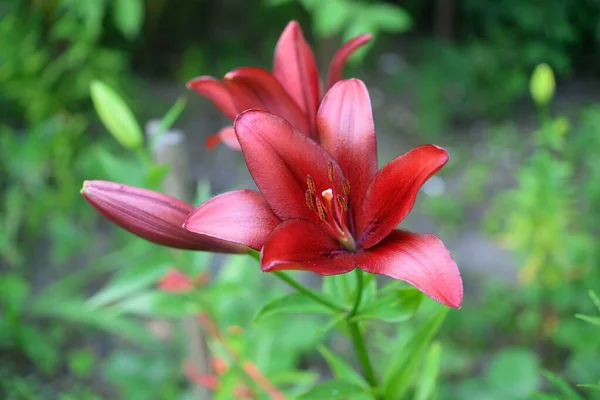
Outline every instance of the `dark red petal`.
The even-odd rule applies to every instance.
[[[262,251],[261,264],[261,269],[266,272],[278,270],[295,269],[306,269],[324,275],[340,274],[352,271],[355,267],[355,262],[352,254],[342,250],[340,244],[317,226],[308,222],[297,220],[289,220],[280,224],[270,235]]]
[[[185,230],[182,226],[188,215],[192,210],[192,206],[178,199],[150,190],[104,181],[86,181],[81,191],[86,200],[93,206],[105,217],[122,228],[144,239],[154,243],[174,248],[231,253],[242,253],[248,250],[238,244],[194,234]]]
[[[260,193],[252,190],[236,190],[219,195],[205,202],[193,210],[189,215],[184,224],[184,228],[191,232],[231,242],[242,244],[256,250],[261,249],[269,234],[280,222],[271,210]]]
[[[218,133],[211,135],[207,138],[205,142],[205,146],[210,150],[214,149],[221,142],[231,149],[239,151],[242,150],[240,146],[234,131],[233,126],[228,126],[221,129]]]
[[[187,88],[192,90],[212,101],[219,110],[227,117],[233,120],[239,112],[236,107],[227,88],[222,85],[221,82],[214,78],[209,76],[202,76],[190,80],[187,84]]]
[[[373,36],[370,34],[361,34],[346,42],[335,54],[330,65],[327,78],[326,90],[329,90],[334,84],[343,79],[343,73],[347,60],[351,57],[354,52],[367,43],[372,40]]]
[[[423,145],[411,150],[405,154],[398,157],[384,166],[376,175],[368,189],[362,205],[361,212],[358,216],[356,229],[359,240],[359,245],[364,248],[368,248],[376,244],[385,237],[408,215],[414,204],[419,189],[429,178],[443,167],[449,158],[448,152],[443,148],[433,145]]]
[[[336,179],[343,180],[343,174],[339,166],[325,150],[313,140],[294,130],[288,122],[266,111],[250,110],[239,115],[234,122],[234,127],[250,172],[255,182],[274,212],[281,220],[300,219],[318,222],[317,213],[308,208],[305,194],[307,190],[307,174],[312,176],[318,195],[331,186],[328,177],[328,162],[332,163]]]
[[[363,198],[371,181],[377,172],[377,147],[371,105],[367,89],[362,81],[355,79],[338,82],[325,96],[320,107],[317,118],[320,141],[323,147],[337,160],[350,184],[350,204],[354,217],[359,213]]]
[[[439,238],[431,234],[417,234],[402,230],[394,230],[382,241],[376,246],[355,255],[358,267],[369,273],[386,275],[409,283],[438,302],[454,308],[460,308],[463,295],[463,285],[459,270],[450,253]]]
[[[318,70],[313,51],[306,41],[299,24],[297,21],[291,21],[286,27],[279,39],[275,49],[273,68],[274,75],[305,113],[308,117],[311,127],[314,127],[316,115],[320,99],[320,82]],[[309,133],[314,137],[315,132]]]
[[[249,109],[262,109],[273,113],[285,119],[293,125],[296,129],[305,134],[310,135],[310,126],[305,112],[300,109],[300,108],[276,78],[269,71],[259,68],[245,67],[237,69],[226,74],[223,80],[229,90],[237,109],[241,111]]]

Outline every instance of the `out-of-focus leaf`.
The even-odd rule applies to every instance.
[[[579,387],[591,389],[596,390],[600,390],[600,384],[578,384],[577,386]]]
[[[358,312],[352,319],[357,320],[376,319],[388,322],[401,322],[407,320],[412,317],[418,308],[422,300],[423,296],[421,292],[413,288],[399,289],[387,294],[362,308]]]
[[[0,280],[0,302],[3,306],[4,309],[13,313],[17,313],[21,311],[30,292],[30,287],[27,281],[17,273],[9,273],[2,276]]]
[[[268,302],[261,308],[257,311],[253,319],[253,323],[257,323],[266,318],[277,315],[302,313],[307,314],[331,314],[332,310],[299,293],[294,293],[292,294],[287,294],[281,297],[272,300]]]
[[[328,349],[327,347],[320,345],[317,349],[325,359],[335,378],[344,380],[348,382],[362,387],[368,390],[369,386],[368,383],[363,379],[361,375],[356,372],[353,367]]]
[[[372,25],[378,27],[379,30],[395,33],[403,32],[409,29],[411,25],[411,19],[409,14],[404,9],[397,5],[380,2],[365,7],[364,14],[360,18],[371,20]]]
[[[549,381],[561,392],[564,397],[563,400],[584,400],[564,379],[557,375],[547,370],[542,371],[542,373],[545,378]]]
[[[547,64],[543,63],[538,65],[533,72],[530,82],[530,93],[535,103],[539,106],[545,106],[550,102],[554,94],[555,88],[555,80],[553,71]]]
[[[312,12],[315,33],[320,37],[327,37],[332,36],[341,32],[345,23],[350,16],[351,9],[345,1],[341,0],[330,0],[320,3],[320,6],[313,9]]]
[[[84,377],[89,375],[92,371],[96,362],[96,356],[91,350],[83,348],[85,349],[76,349],[69,352],[67,357],[69,368],[73,374],[79,377]]]
[[[117,29],[119,29],[124,36],[131,40],[138,36],[142,27],[144,19],[144,5],[143,0],[114,0],[112,13],[113,21]]]
[[[193,302],[188,298],[184,296],[168,293],[156,290],[142,292],[124,299],[111,307],[122,312],[149,317],[177,317],[197,314],[200,310],[197,302]]]
[[[362,394],[366,392],[366,390],[360,386],[343,380],[331,380],[319,384],[297,398],[297,400],[324,400],[343,399]]]
[[[600,317],[591,316],[579,314],[575,314],[575,317],[587,322],[600,326]]]
[[[530,350],[518,348],[509,348],[502,351],[495,355],[486,372],[486,379],[491,388],[505,398],[525,398],[530,395],[539,387],[540,381],[540,367],[537,355]]]
[[[448,308],[444,308],[416,330],[411,338],[406,345],[402,346],[394,351],[390,357],[390,361],[385,370],[383,382],[383,388],[384,392],[388,398],[396,399],[400,399],[409,385],[418,365],[419,365],[428,347],[445,318],[449,310]]]
[[[429,400],[433,398],[434,393],[436,386],[440,369],[441,357],[441,344],[438,342],[433,342],[426,356],[422,372],[418,381],[414,400]]]
[[[93,81],[90,86],[90,92],[93,103],[97,113],[106,128],[121,145],[130,150],[134,150],[140,148],[143,142],[143,135],[142,130],[130,109],[125,102],[114,90],[104,83],[100,81]]]

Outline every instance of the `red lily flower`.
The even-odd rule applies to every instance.
[[[254,110],[246,111],[237,117],[234,127],[250,172],[265,200],[264,206],[269,207],[281,222],[268,236],[261,253],[261,267],[263,271],[288,270],[309,270],[324,275],[346,273],[358,268],[370,273],[381,274],[406,281],[439,302],[457,308],[461,306],[463,289],[459,271],[450,253],[436,235],[418,234],[396,228],[412,209],[418,191],[424,182],[445,165],[449,157],[447,151],[434,145],[422,145],[393,160],[378,171],[376,141],[369,96],[366,88],[361,81],[354,79],[337,83],[326,95],[319,109],[316,122],[321,145],[294,129],[287,121],[266,111]],[[192,212],[183,226],[190,231],[245,244],[244,236],[255,237],[256,233],[246,222],[229,219],[229,200],[241,201],[233,191],[212,199]],[[251,221],[255,216],[250,212],[244,218]]]
[[[268,234],[279,221],[268,208],[261,195],[253,191],[240,190],[234,193],[240,201],[230,200],[230,213],[228,218],[234,220],[250,212],[256,218],[245,221],[254,234],[244,236],[244,245],[232,234],[228,235],[232,240],[222,240],[213,236],[198,235],[185,230],[182,226],[189,213],[194,209],[191,205],[167,195],[149,190],[107,181],[85,181],[81,192],[85,199],[105,217],[120,227],[150,242],[173,248],[228,253],[246,253],[248,248],[261,249]],[[206,208],[211,205],[207,201]]]
[[[312,49],[306,41],[298,22],[291,20],[281,35],[275,49],[272,73],[264,69],[248,67],[238,68],[226,74],[221,81],[209,76],[198,77],[188,82],[187,86],[201,95],[209,98],[224,115],[233,120],[240,113],[249,109],[260,109],[269,111],[287,120],[297,130],[316,140],[319,138],[316,123],[317,112],[322,96],[322,85]],[[362,34],[345,43],[335,54],[329,68],[326,87],[326,91],[342,78],[343,70],[348,59],[356,50],[372,39],[371,34]],[[236,150],[241,150],[232,127],[227,127],[207,139],[207,148],[212,148],[221,142]]]

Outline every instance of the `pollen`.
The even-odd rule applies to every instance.
[[[309,189],[305,193],[306,203],[307,207],[312,210],[316,209],[315,208],[313,200],[313,197]]]
[[[347,212],[348,210],[348,206],[346,201],[342,196],[338,194],[337,196],[337,200],[340,205],[340,206],[344,212]]]
[[[313,195],[316,193],[316,188],[313,180],[311,176],[309,175],[307,175],[307,184],[309,192]]]
[[[329,160],[327,164],[328,168],[328,178],[330,182],[334,182],[334,170],[333,163],[330,161]]]
[[[318,214],[321,221],[325,220],[325,212],[322,205],[320,201],[317,200],[316,203]]]
[[[343,194],[347,196],[348,195],[350,194],[350,189],[351,189],[349,181],[347,179],[343,179],[341,185],[342,183],[342,188]]]

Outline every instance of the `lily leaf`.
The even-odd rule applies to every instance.
[[[351,319],[355,321],[359,320],[376,319],[388,322],[400,322],[405,321],[411,318],[417,310],[423,298],[422,293],[416,289],[412,288],[405,288],[392,291],[367,305],[363,308],[359,309],[358,313]]]
[[[334,312],[327,307],[302,294],[298,293],[293,293],[279,297],[268,302],[261,308],[256,313],[253,319],[253,323],[255,324],[266,318],[278,315],[298,313],[309,314],[331,314]]]
[[[319,384],[314,387],[297,398],[297,400],[322,400],[343,399],[366,393],[365,389],[347,381],[341,380],[331,380]]]
[[[440,369],[441,355],[441,344],[438,342],[433,342],[428,351],[420,378],[418,382],[414,399],[417,400],[428,400],[433,398],[434,393]]]
[[[411,379],[415,371],[433,338],[442,324],[449,309],[445,307],[416,330],[411,338],[406,345],[396,349],[390,358],[390,362],[385,371],[383,382],[384,392],[387,398],[396,399],[402,398],[405,391],[411,383]]]
[[[547,370],[542,371],[542,375],[549,381],[561,392],[564,397],[564,400],[584,400],[564,379],[553,373]]]
[[[586,388],[600,391],[600,384],[578,384],[577,386],[582,388]]]
[[[347,363],[326,347],[322,345],[317,348],[318,350],[325,359],[328,365],[332,371],[334,376],[339,379],[343,379],[350,383],[355,384],[368,390],[369,386],[360,374],[356,372],[352,366]]]

